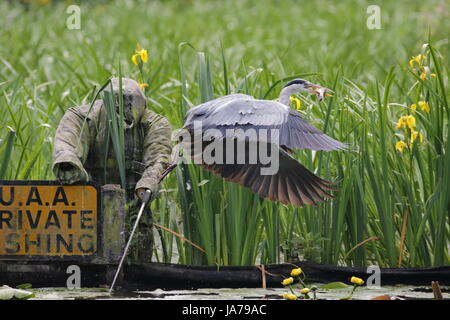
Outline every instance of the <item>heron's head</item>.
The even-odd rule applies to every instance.
[[[330,95],[325,92],[332,91],[327,88],[321,86],[310,82],[306,80],[302,79],[294,79],[285,85],[282,91],[286,92],[290,95],[297,93],[304,92],[311,94],[315,94],[318,96],[319,100],[323,100],[324,96],[328,96]]]

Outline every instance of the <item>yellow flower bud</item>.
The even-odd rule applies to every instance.
[[[299,276],[302,272],[302,269],[300,268],[295,268],[297,269],[292,269],[290,275],[294,277],[295,277]]]
[[[291,277],[284,279],[281,283],[285,286],[287,286],[293,283],[294,279]]]
[[[308,294],[310,291],[310,289],[308,288],[302,288],[300,291],[301,294]]]
[[[296,295],[290,293],[286,293],[282,295],[283,298],[287,300],[296,300],[298,299]]]
[[[360,278],[353,276],[352,276],[350,280],[351,282],[352,283],[357,285],[361,285],[360,286],[364,284],[364,280],[363,280]]]

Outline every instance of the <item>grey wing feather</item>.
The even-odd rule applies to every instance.
[[[349,147],[345,144],[340,142],[328,136],[302,118],[301,114],[293,110],[290,110],[290,114],[287,122],[281,127],[280,134],[280,144],[290,148],[303,149],[305,148],[315,150],[344,150]]]
[[[236,183],[249,188],[255,193],[259,194],[261,197],[276,201],[301,207],[306,204],[311,205],[316,205],[328,198],[333,198],[329,191],[334,190],[331,183],[322,179],[307,169],[297,161],[280,149],[279,154],[280,163],[278,172],[273,175],[261,175],[260,171],[263,166],[260,162],[253,164],[202,164],[202,167],[220,176],[226,180]]]
[[[347,149],[348,146],[328,136],[302,118],[301,114],[276,101],[266,100],[258,100],[248,95],[240,94],[232,94],[202,104],[189,110],[184,127],[189,129],[193,129],[194,121],[201,121],[203,131],[210,129],[220,130],[222,136],[229,138],[234,137],[238,138],[238,131],[241,130],[247,132],[251,129],[258,131],[262,129],[266,129],[267,134],[257,136],[257,140],[264,140],[291,148],[296,149],[329,150],[340,150]],[[246,135],[244,139],[252,139],[252,137]]]
[[[288,116],[287,107],[275,101],[265,100],[258,100],[248,95],[240,94],[229,95],[204,103],[189,110],[185,122],[185,127],[192,128],[194,120],[202,121],[202,127],[205,129],[220,126],[228,126],[232,127],[242,125],[251,124],[257,126],[263,126],[268,124],[275,125],[284,123]]]
[[[203,121],[212,114],[214,110],[225,104],[236,99],[247,98],[251,98],[250,96],[242,94],[234,94],[225,96],[203,103],[188,110],[185,121],[184,128],[192,128],[194,121]]]

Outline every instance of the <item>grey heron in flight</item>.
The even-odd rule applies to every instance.
[[[224,133],[222,140],[225,146],[226,140],[240,140],[226,132],[235,132],[240,129],[245,131],[250,129],[259,130],[277,131],[277,140],[271,139],[268,134],[265,143],[273,147],[278,158],[278,171],[274,174],[265,175],[261,174],[261,168],[265,167],[258,155],[256,163],[248,160],[253,155],[248,146],[252,143],[261,143],[260,138],[244,138],[245,145],[244,154],[245,161],[236,161],[236,154],[232,163],[226,162],[224,154],[222,160],[215,163],[208,163],[204,161],[199,163],[202,167],[227,180],[249,188],[260,196],[275,201],[296,206],[313,205],[333,196],[328,192],[333,189],[333,183],[320,178],[306,168],[291,156],[293,149],[332,150],[339,150],[346,149],[347,145],[337,141],[322,132],[304,120],[301,114],[290,107],[290,97],[297,93],[304,92],[318,95],[320,100],[325,96],[328,89],[302,79],[295,79],[286,84],[281,91],[278,100],[260,100],[246,94],[231,94],[204,103],[190,109],[187,113],[184,126],[194,138],[195,122],[201,123],[202,132],[212,129]],[[213,139],[205,140],[200,151],[204,152]],[[194,149],[192,140],[189,148]]]

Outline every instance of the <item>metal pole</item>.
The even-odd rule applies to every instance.
[[[129,247],[130,244],[141,217],[144,209],[149,200],[151,195],[151,190],[147,189],[144,194],[142,200],[142,204],[140,209],[136,220],[131,233],[123,254],[120,261],[110,288],[109,293],[111,294],[120,271],[123,263],[128,251]]]

